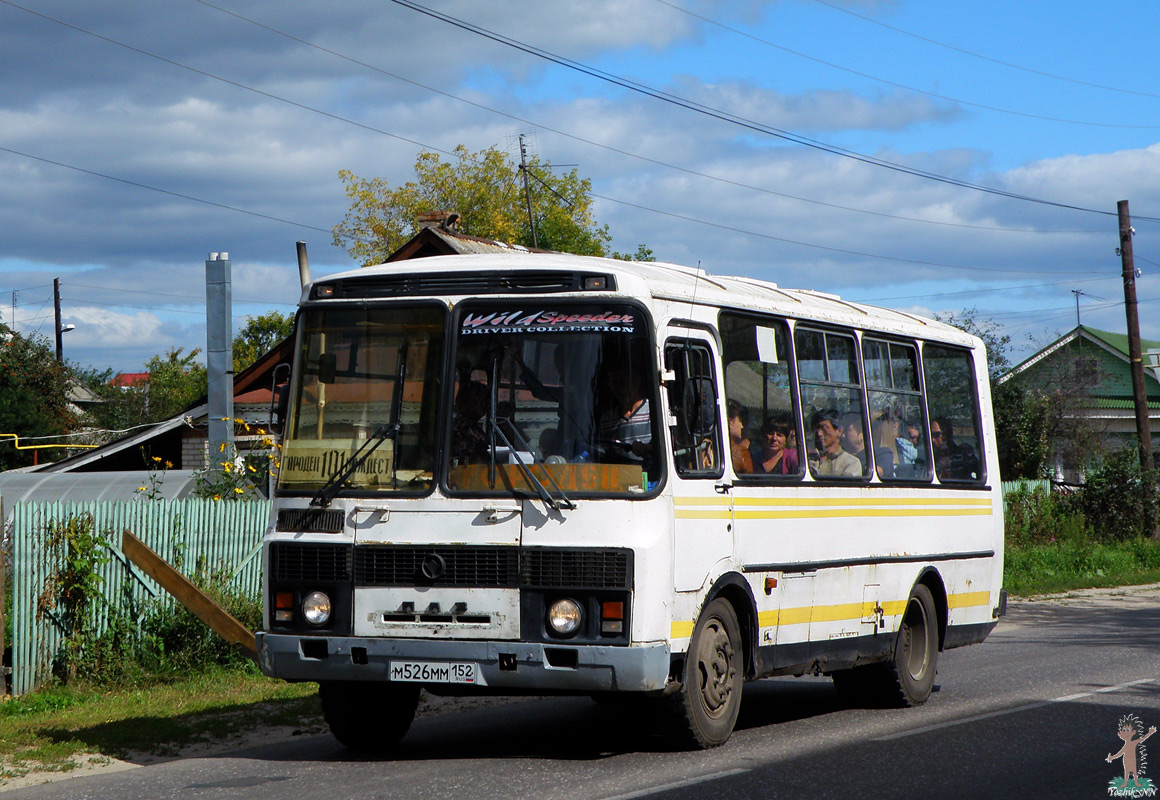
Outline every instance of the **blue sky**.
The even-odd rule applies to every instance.
[[[81,5],[61,0],[0,1],[0,320],[52,336],[51,279],[61,278],[66,357],[83,365],[129,372],[170,347],[204,347],[204,258],[223,249],[233,256],[236,323],[272,309],[290,312],[299,295],[293,242],[306,240],[315,275],[353,266],[328,234],[347,209],[338,170],[407,182],[420,149],[508,147],[525,132],[542,160],[577,166],[593,183],[597,215],[623,252],[647,243],[659,258],[928,314],[973,307],[1008,331],[1021,353],[1073,326],[1078,289],[1084,325],[1125,330],[1114,205],[1127,198],[1134,217],[1142,334],[1160,340],[1160,124],[1155,7],[1146,2],[917,2],[617,0],[480,2],[424,0],[419,5],[593,68],[825,146],[810,148],[673,106],[529,55],[388,0],[265,3],[254,0],[184,0]],[[832,154],[835,147],[952,179],[1085,210],[1001,197]]]

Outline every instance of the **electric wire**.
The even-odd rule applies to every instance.
[[[758,133],[823,152],[908,175],[992,195],[1058,208],[1106,216],[1116,216],[1116,212],[1097,209],[1036,197],[962,180],[864,154],[729,113],[572,60],[421,5],[411,0],[388,0],[394,3],[455,27],[566,68],[642,95]],[[1160,218],[1134,217],[1135,220],[1160,222]]]
[[[562,137],[640,161],[735,187],[824,207],[885,218],[931,225],[978,230],[1018,233],[1080,233],[1084,234],[1101,232],[1090,230],[1049,230],[977,225],[919,218],[848,206],[791,194],[696,170],[667,162],[590,139],[492,107],[433,86],[414,80],[271,26],[254,19],[204,0],[192,0],[201,5],[307,47],[424,90],[514,121],[556,134]]]
[[[909,37],[977,59],[1038,76],[1093,88],[1141,97],[1160,98],[1160,94],[1145,91],[1123,88],[1065,76],[998,59],[909,31],[872,18],[827,0],[813,0],[818,4],[826,6],[831,9],[905,36]]]
[[[970,107],[998,113],[1044,121],[1103,128],[1150,130],[1160,129],[1160,126],[1119,123],[1111,123],[1056,117],[989,105],[929,91],[876,76],[821,59],[776,43],[681,7],[666,0],[654,0],[656,2],[709,24],[767,46],[824,66],[899,89]]]

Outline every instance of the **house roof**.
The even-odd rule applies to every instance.
[[[457,225],[458,215],[449,214],[438,224],[421,228],[418,233],[387,257],[386,262],[393,262],[433,256],[486,254],[547,253],[551,251],[521,246],[464,234],[459,231]]]
[[[1084,326],[1078,326],[1011,369],[997,380],[998,385],[1013,380],[1023,384],[1033,384],[1045,381],[1054,365],[1081,355],[1097,359],[1101,373],[1098,385],[1089,390],[1088,406],[1111,409],[1118,408],[1121,401],[1131,403],[1134,394],[1132,386],[1131,367],[1127,335],[1105,331]],[[1144,375],[1146,392],[1150,406],[1155,402],[1160,402],[1160,384],[1154,363],[1149,365],[1146,358]],[[1160,351],[1160,341],[1141,340],[1141,351]]]

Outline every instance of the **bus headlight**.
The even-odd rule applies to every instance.
[[[315,591],[307,595],[302,602],[302,609],[304,617],[309,624],[317,626],[324,625],[331,617],[332,608],[330,598],[323,592]]]
[[[558,600],[552,604],[548,611],[548,622],[552,630],[556,633],[563,636],[571,636],[579,630],[582,619],[581,607],[576,601],[567,598]]]

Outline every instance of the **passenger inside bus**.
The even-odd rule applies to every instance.
[[[842,432],[843,424],[842,417],[836,409],[829,408],[815,412],[811,419],[811,424],[818,453],[817,459],[810,467],[816,477],[857,477],[863,474],[861,462],[854,456],[844,450],[842,446]]]
[[[754,461],[755,471],[759,473],[785,475],[796,474],[800,471],[799,458],[796,447],[790,448],[791,435],[796,443],[796,435],[792,430],[788,413],[780,412],[767,418],[762,428],[761,437],[762,441],[758,456]]]
[[[970,480],[978,477],[978,460],[970,445],[955,443],[952,424],[946,416],[940,416],[931,420],[931,434],[936,472],[940,480]]]
[[[745,436],[745,430],[747,419],[747,409],[735,400],[728,399],[726,405],[731,458],[735,474],[749,474],[754,472],[754,466],[750,451],[750,442]]]

